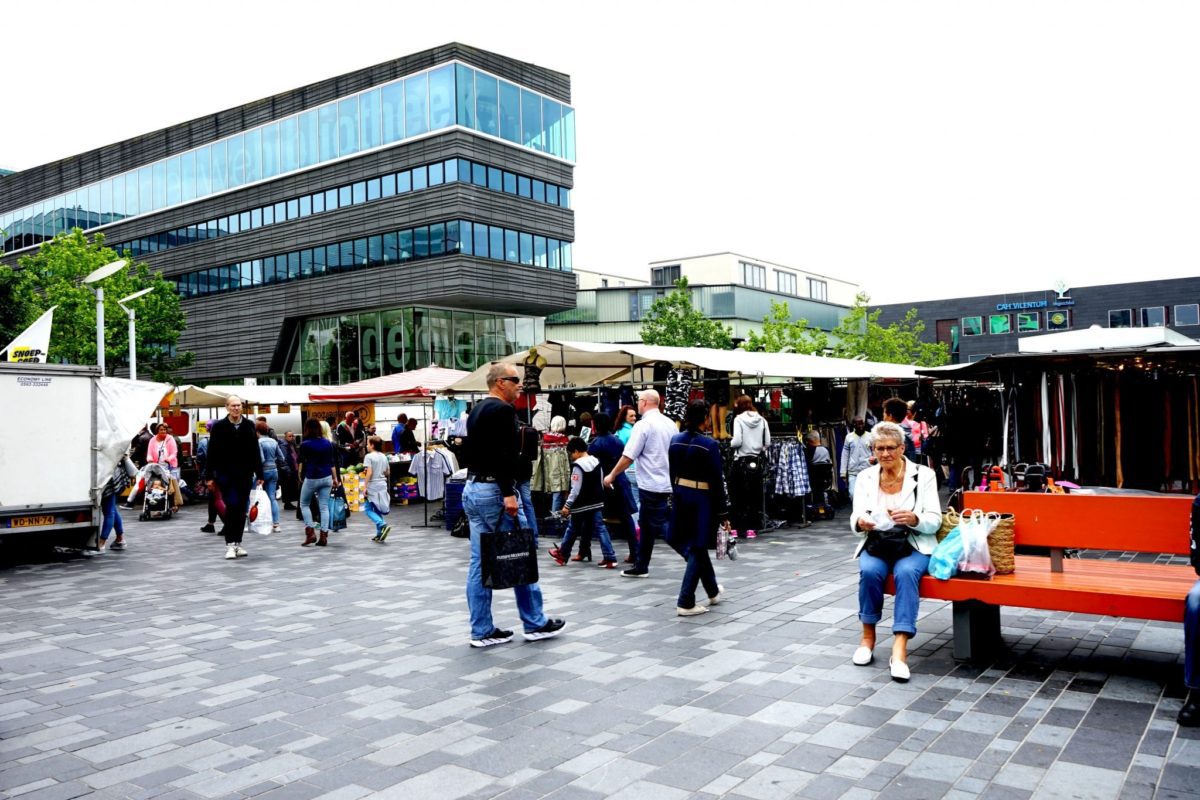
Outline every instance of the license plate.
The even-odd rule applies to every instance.
[[[31,516],[11,518],[8,522],[10,528],[18,528],[35,527],[54,524],[56,518],[52,515],[39,515],[35,516]]]

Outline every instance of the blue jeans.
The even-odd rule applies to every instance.
[[[491,612],[492,590],[483,587],[481,567],[481,539],[498,529],[502,516],[508,518],[503,509],[503,495],[496,484],[468,480],[463,493],[463,510],[467,515],[470,527],[470,543],[471,547],[466,586],[466,597],[469,608],[472,640],[487,637],[495,628]],[[520,617],[526,632],[534,631],[546,624],[540,587],[537,583],[513,588]],[[520,525],[528,524],[518,502],[518,512],[515,522]]]
[[[1184,682],[1188,689],[1195,690],[1200,690],[1200,664],[1197,664],[1198,650],[1200,646],[1200,579],[1191,588],[1186,598],[1184,624],[1184,654],[1185,658],[1184,667]]]
[[[377,534],[381,532],[386,523],[382,514],[372,501],[367,500],[363,505],[363,512],[375,525]]]
[[[919,603],[919,585],[921,577],[926,573],[930,557],[914,550],[911,554],[895,562],[894,566],[889,566],[888,562],[870,555],[865,549],[859,555],[860,568],[859,591],[859,620],[865,624],[877,624],[881,618],[884,596],[884,585],[889,572],[894,573],[896,589],[894,607],[893,633],[916,634],[916,625]]]
[[[516,488],[520,506],[525,516],[526,525],[533,530],[535,537],[539,535],[537,520],[532,497],[530,480],[516,483]]]
[[[320,512],[320,531],[328,532],[330,528],[330,510],[329,503],[333,480],[332,475],[324,478],[316,479],[305,478],[302,485],[300,495],[301,513],[306,527],[314,527],[314,522],[310,505],[313,497],[317,496]]]
[[[655,540],[661,538],[668,541],[670,504],[671,494],[642,490],[638,492],[641,505],[640,521],[641,535],[638,544],[638,554],[636,566],[637,570],[647,570],[651,559]]]
[[[565,500],[567,496],[567,492],[551,492],[551,513],[553,514],[559,512],[565,504]]]
[[[267,493],[270,501],[272,520],[273,525],[279,525],[279,507],[276,495],[276,491],[278,484],[278,470],[271,470],[269,471],[264,471],[262,490]]]
[[[111,532],[115,529],[118,539],[123,538],[123,523],[117,507],[117,494],[109,494],[102,497],[101,507],[103,518],[100,533],[100,543],[106,542]]]
[[[597,535],[600,541],[602,555],[605,560],[615,561],[616,557],[612,542],[600,510],[588,512],[582,512],[572,516],[559,548],[563,558],[569,557],[577,536],[580,541],[580,554],[590,556],[590,547],[593,534]]]

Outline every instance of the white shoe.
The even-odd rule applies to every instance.
[[[281,526],[278,524],[273,524],[272,529],[272,533],[277,533],[281,531]]]
[[[892,679],[899,682],[907,682],[910,678],[910,671],[906,663],[893,658],[889,658],[889,668]]]
[[[677,616],[693,616],[702,614],[708,612],[708,607],[701,605],[696,605],[690,608],[677,607]]]
[[[710,596],[708,599],[708,606],[714,606],[726,601],[726,597],[724,594],[722,585],[718,585],[718,593],[714,596]]]
[[[244,549],[240,543],[236,543],[234,546],[235,554],[236,557],[244,557],[248,556],[248,551]]]
[[[865,666],[870,664],[874,661],[873,649],[865,646],[860,646],[855,651],[852,658],[852,664],[859,666]]]
[[[230,560],[236,559],[237,557],[236,547],[234,545],[230,544],[227,548],[225,555],[225,559]]]

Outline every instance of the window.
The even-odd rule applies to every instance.
[[[1165,326],[1165,307],[1159,306],[1157,307],[1149,307],[1140,309],[1140,318],[1139,320],[1141,327],[1161,327]]]
[[[1039,312],[1022,312],[1017,314],[1017,328],[1018,332],[1035,332],[1040,330],[1040,316]]]
[[[982,316],[962,317],[962,334],[965,336],[975,336],[982,335],[983,331],[982,324]]]
[[[1046,331],[1061,331],[1070,329],[1071,325],[1071,311],[1068,309],[1058,309],[1047,312],[1046,321]]]
[[[1192,304],[1174,305],[1174,322],[1175,326],[1191,326],[1200,325],[1200,304]]]
[[[823,301],[827,301],[827,282],[823,280],[807,278],[808,288],[808,296],[812,299]]]
[[[797,293],[797,276],[793,273],[781,271],[776,271],[777,292],[794,295]]]
[[[740,262],[742,282],[744,285],[764,289],[766,288],[766,268],[762,266],[745,262]]]
[[[1010,315],[1006,314],[989,315],[989,334],[996,335],[1008,334],[1012,332]]]
[[[602,278],[601,281],[602,288],[608,288],[609,286],[609,280],[606,278]]]
[[[681,277],[681,265],[673,265],[671,266],[652,268],[652,285],[659,286],[673,286]]]
[[[1133,327],[1133,313],[1132,309],[1119,309],[1117,310],[1111,310],[1108,312],[1109,328],[1126,328]]]

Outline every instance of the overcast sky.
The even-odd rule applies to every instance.
[[[577,118],[575,267],[645,277],[649,261],[729,250],[858,282],[879,302],[1048,289],[1060,278],[1073,286],[1196,275],[1200,261],[1200,4],[1189,2],[833,2],[811,3],[701,2],[515,3],[503,2],[271,3],[110,3],[13,4],[5,7],[0,69],[9,89],[0,135],[0,167],[23,169],[449,41],[459,41],[571,74]]]

